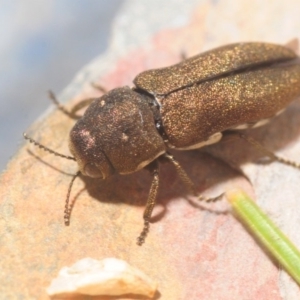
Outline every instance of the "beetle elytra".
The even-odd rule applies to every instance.
[[[162,157],[173,163],[180,177],[191,191],[195,190],[192,182],[176,160],[167,152],[169,147],[180,150],[196,149],[220,141],[224,132],[260,126],[279,113],[300,94],[300,61],[298,55],[286,46],[264,43],[237,43],[214,49],[190,58],[170,67],[145,71],[136,76],[133,88],[126,87],[116,88],[93,100],[83,115],[70,131],[69,146],[72,157],[61,155],[41,145],[24,134],[25,138],[47,151],[76,161],[80,170],[73,178],[68,191],[65,214],[65,222],[69,223],[69,198],[73,180],[80,174],[96,178],[104,179],[114,174],[129,174],[146,167],[151,173],[153,178],[144,214],[144,228],[138,239],[138,245],[143,243],[149,229],[149,223],[155,202],[159,184],[159,161]],[[282,162],[298,167],[298,165],[282,159],[268,151],[268,155]],[[241,135],[250,143],[265,151],[251,139]],[[70,115],[57,101],[52,94],[53,99],[61,110]]]

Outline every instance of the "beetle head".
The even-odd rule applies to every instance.
[[[156,130],[154,118],[149,102],[148,96],[135,92],[128,87],[122,87],[111,91],[101,97],[96,99],[87,109],[83,116],[75,125],[70,133],[69,148],[78,163],[80,171],[85,175],[97,178],[105,178],[116,172],[120,174],[126,174],[134,172],[144,167],[165,152],[165,146],[162,138]]]

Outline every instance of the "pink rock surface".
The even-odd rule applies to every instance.
[[[71,197],[75,202],[69,228],[63,225],[64,202],[71,177],[77,170],[76,163],[56,157],[36,148],[25,144],[10,163],[0,182],[1,277],[0,293],[4,299],[47,299],[45,290],[60,268],[85,257],[100,259],[107,257],[118,257],[143,271],[159,283],[157,299],[298,299],[300,295],[299,287],[274,263],[243,227],[230,213],[225,201],[211,205],[203,205],[187,193],[171,166],[167,164],[162,165],[158,203],[146,242],[142,247],[136,246],[136,239],[142,228],[142,215],[151,180],[146,170],[127,176],[114,176],[103,182],[83,177],[75,182]],[[188,56],[217,45],[242,40],[263,40],[284,43],[300,32],[300,16],[294,12],[300,9],[291,5],[296,1],[273,1],[272,6],[260,7],[258,2],[210,1],[199,1],[184,26],[173,28],[164,26],[145,43],[135,49],[129,50],[114,62],[101,77],[93,79],[109,89],[117,86],[130,85],[135,75],[145,69],[170,65],[179,61],[181,52],[185,51]],[[300,208],[299,171],[280,164],[256,165],[252,163],[261,155],[242,141],[224,143],[211,147],[207,151],[173,152],[196,185],[198,192],[214,196],[232,187],[240,187],[247,191],[296,243],[300,246]],[[300,144],[300,103],[296,101],[281,115],[265,127],[253,130],[250,134],[270,149],[299,162]],[[41,143],[59,152],[68,154],[68,133],[74,122],[63,115],[60,111],[55,110],[35,123],[28,133]],[[86,83],[67,105],[68,109],[83,98],[100,95]],[[237,172],[215,157],[221,157],[240,166],[251,181],[253,186]],[[290,23],[281,24],[282,16],[289,16]],[[133,299],[132,296],[117,299]],[[99,296],[90,299],[105,299]]]

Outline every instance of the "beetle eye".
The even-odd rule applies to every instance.
[[[103,180],[103,175],[102,173],[96,165],[92,163],[87,163],[84,168],[84,171],[85,175],[86,175],[93,178],[102,178]]]

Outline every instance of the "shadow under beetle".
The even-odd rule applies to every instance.
[[[69,147],[73,157],[59,154],[40,144],[24,134],[25,138],[47,151],[66,158],[74,160],[78,163],[79,170],[70,183],[65,209],[65,222],[68,226],[70,217],[69,198],[73,182],[79,174],[95,178],[105,179],[115,173],[128,174],[147,167],[153,177],[144,214],[144,227],[137,241],[139,245],[143,243],[149,230],[149,223],[154,206],[159,185],[159,159],[163,158],[173,163],[180,177],[189,189],[194,192],[194,187],[192,182],[176,160],[167,152],[168,148],[183,150],[195,149],[220,141],[223,132],[230,130],[238,130],[256,127],[267,123],[269,119],[277,115],[300,94],[300,63],[298,55],[287,46],[254,42],[252,43],[237,43],[217,48],[195,56],[169,67],[145,71],[135,77],[133,88],[125,87],[117,88],[92,101],[86,99],[84,104],[90,104],[83,116],[79,119],[70,132]],[[257,142],[242,134],[238,134],[272,158],[298,168],[297,164],[278,157],[261,146]],[[51,97],[61,110],[70,115],[57,101],[52,93]],[[214,201],[220,197],[207,200]]]

